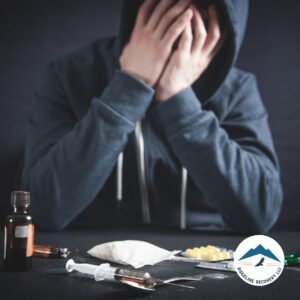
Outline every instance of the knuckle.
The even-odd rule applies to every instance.
[[[155,38],[153,32],[147,27],[143,28],[139,33],[139,35],[140,39],[144,40],[149,41],[149,42],[154,41]]]
[[[143,15],[144,13],[144,9],[143,5],[139,7],[141,8],[138,9],[137,15],[138,17]]]
[[[178,26],[174,26],[172,29],[171,27],[170,34],[173,38],[174,37],[178,35],[179,31],[179,27]]]
[[[193,39],[193,35],[192,30],[188,30],[186,34],[187,39],[189,40]]]
[[[185,1],[180,0],[182,1],[177,1],[177,3],[175,3],[175,5],[173,5],[169,11],[172,14],[179,13],[185,8],[183,7],[187,5],[183,3]],[[174,3],[174,1],[172,2]]]
[[[178,30],[179,32],[178,28],[174,27],[170,29],[166,36],[167,43],[172,43],[177,36],[178,34]]]
[[[198,37],[197,38],[197,43],[202,46],[203,46],[207,38],[207,35],[203,35],[205,34],[201,35]]]
[[[172,48],[173,43],[173,39],[170,37],[166,37],[165,41],[164,39],[164,44],[165,46],[168,50]]]
[[[216,29],[212,31],[212,39],[215,41],[219,40],[221,36],[221,34],[219,30],[220,29]]]
[[[169,12],[169,17],[173,19],[180,15],[183,9],[182,6],[176,5],[178,6],[174,6],[173,9],[172,8]]]
[[[181,9],[178,7],[170,10],[165,16],[165,20],[167,24],[172,23],[174,20],[176,24],[179,21],[184,22],[184,16],[181,16]]]
[[[179,14],[181,13],[178,14],[173,16],[174,24],[180,24],[186,22],[188,18],[188,15],[185,13],[183,13]]]
[[[206,38],[207,34],[207,30],[206,32],[205,28],[201,27],[199,30],[199,35],[202,37]]]
[[[181,18],[175,23],[176,25],[176,27],[181,28],[185,26],[187,22],[187,19],[183,17]]]
[[[183,13],[178,19],[178,23],[183,24],[181,23],[186,23],[189,18],[189,16],[185,13]]]
[[[150,36],[152,32],[151,31],[149,27],[147,26],[146,26],[140,31],[143,32],[143,35],[148,36]]]
[[[145,9],[143,7],[139,7],[141,8],[138,10],[138,17],[141,18],[145,17]]]

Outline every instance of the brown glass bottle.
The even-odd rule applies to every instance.
[[[11,271],[25,271],[30,269],[32,264],[32,259],[34,239],[34,227],[31,216],[27,214],[27,209],[30,204],[30,193],[22,191],[14,191],[11,196],[11,203],[13,207],[13,214],[8,216],[5,221],[5,226],[4,230],[5,234],[4,239],[4,266],[6,270]]]

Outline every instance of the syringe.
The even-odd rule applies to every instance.
[[[190,286],[176,284],[164,281],[160,279],[154,278],[147,272],[143,272],[126,269],[113,267],[106,263],[99,265],[100,266],[89,264],[81,263],[75,263],[73,259],[69,259],[66,264],[66,269],[69,273],[75,270],[79,272],[93,276],[96,281],[109,280],[114,280],[129,285],[129,286],[147,291],[154,291],[154,286],[159,285],[166,284],[181,287],[194,289],[194,287]]]

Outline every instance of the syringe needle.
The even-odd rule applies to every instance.
[[[165,283],[162,279],[161,281],[160,279],[159,284],[166,285],[170,285],[180,287],[186,288],[195,289],[195,287],[191,286],[184,285],[172,283],[166,282]]]

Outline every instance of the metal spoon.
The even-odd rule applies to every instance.
[[[180,281],[197,281],[202,279],[203,277],[203,275],[196,275],[192,276],[188,276],[174,277],[163,280],[165,282],[163,283],[168,283]]]
[[[175,278],[170,278],[165,280],[153,278],[153,280],[152,285],[149,285],[145,284],[145,285],[132,281],[124,280],[120,280],[120,282],[133,288],[141,290],[145,292],[151,292],[155,291],[155,286],[168,285],[170,285],[178,287],[193,289],[196,287],[184,285],[172,283],[178,281],[190,280],[193,281],[198,280],[201,278],[191,277],[173,277]]]

